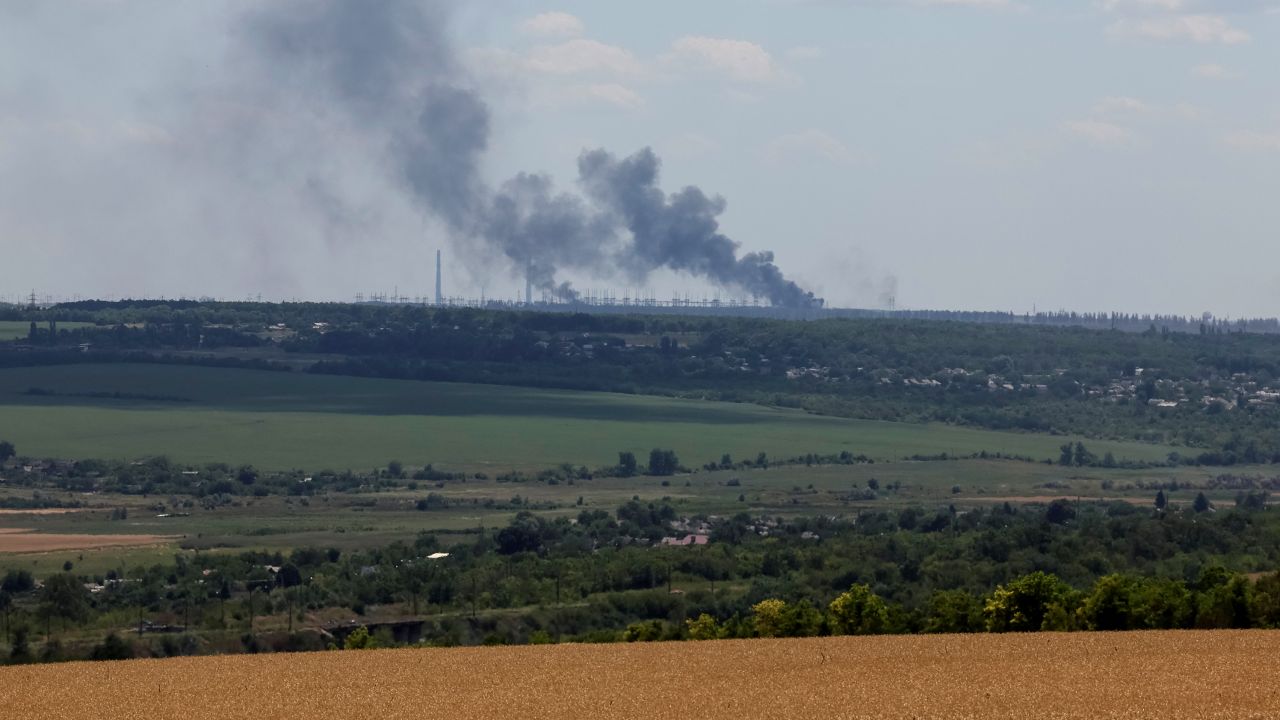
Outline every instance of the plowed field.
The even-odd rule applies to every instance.
[[[174,537],[155,535],[60,534],[39,533],[17,528],[2,528],[0,532],[0,553],[29,553],[62,550],[85,550],[112,547],[120,547],[154,545],[172,541]]]

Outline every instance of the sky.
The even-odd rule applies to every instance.
[[[520,172],[546,173],[561,191],[580,192],[578,161],[583,150],[605,148],[621,157],[649,147],[661,160],[660,186],[672,194],[690,185],[725,201],[718,229],[747,252],[771,251],[785,276],[837,306],[947,309],[1111,311],[1252,317],[1280,313],[1280,1],[1236,0],[655,0],[644,2],[494,0],[459,4],[441,31],[452,43],[457,75],[489,107],[491,127],[479,171],[494,186]],[[192,297],[349,300],[359,293],[433,294],[435,250],[443,250],[448,295],[513,298],[523,293],[522,271],[507,257],[451,226],[407,192],[369,116],[350,112],[300,75],[266,65],[246,45],[246,21],[260,4],[246,0],[0,0],[0,301],[36,293],[58,297]],[[740,297],[744,291],[664,268],[639,276],[603,264],[560,271],[579,292]]]

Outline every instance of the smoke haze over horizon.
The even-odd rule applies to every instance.
[[[490,111],[458,63],[448,32],[454,3],[443,0],[390,0],[372,4],[358,0],[299,0],[273,3],[267,10],[250,13],[244,21],[248,50],[260,60],[258,75],[278,81],[278,92],[295,94],[300,105],[317,112],[334,107],[349,114],[354,126],[384,146],[394,175],[421,208],[443,221],[457,241],[487,262],[498,252],[539,290],[561,298],[575,298],[577,291],[559,277],[562,268],[580,270],[608,281],[620,270],[630,284],[645,285],[652,271],[664,268],[702,278],[731,291],[744,292],[778,306],[805,307],[815,299],[782,274],[768,251],[738,256],[738,245],[719,232],[718,217],[727,204],[691,185],[668,198],[657,184],[660,161],[649,147],[620,162],[604,150],[583,151],[578,172],[587,197],[558,191],[548,175],[522,172],[491,189],[480,165],[490,145]]]
[[[449,294],[522,296],[526,275],[540,292],[559,297],[608,287],[616,294],[755,296],[781,306],[806,305],[816,294],[836,306],[1158,312],[1275,315],[1280,304],[1280,208],[1269,199],[1280,185],[1280,107],[1265,83],[1280,56],[1280,16],[1275,5],[1192,0],[1178,4],[1074,2],[1041,5],[771,0],[629,7],[569,0],[557,6],[514,0],[476,5],[432,0],[167,3],[156,0],[16,1],[0,5],[0,296],[21,298],[30,290],[62,296],[195,296],[345,299],[370,290],[429,296],[436,248],[444,248]]]

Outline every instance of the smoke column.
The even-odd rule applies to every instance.
[[[632,281],[641,282],[660,267],[682,272],[761,297],[777,306],[807,307],[822,303],[783,275],[769,252],[738,255],[738,244],[719,232],[718,217],[726,210],[726,202],[691,186],[669,196],[658,186],[660,161],[649,148],[621,159],[603,150],[584,152],[578,162],[582,195],[557,191],[548,176],[524,172],[492,188],[480,177],[479,164],[488,146],[490,115],[487,106],[469,85],[446,34],[452,4],[443,0],[281,0],[244,17],[243,35],[258,72],[317,112],[340,111],[364,132],[376,133],[390,167],[421,209],[443,221],[460,241],[477,242],[503,255],[536,288],[562,298],[577,297],[571,286],[556,279],[559,269],[572,269],[607,274],[622,268]]]

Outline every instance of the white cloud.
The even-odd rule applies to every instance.
[[[118,133],[129,142],[146,145],[171,145],[174,141],[173,135],[166,129],[159,126],[144,122],[132,121],[118,123],[117,128]]]
[[[717,70],[738,81],[756,83],[765,83],[778,79],[780,75],[770,54],[762,46],[747,41],[699,36],[687,36],[677,40],[672,47],[671,60],[688,62]]]
[[[1209,63],[1198,65],[1192,68],[1191,73],[1194,77],[1204,79],[1225,79],[1232,76],[1230,72],[1223,66],[1219,64]]]
[[[527,34],[543,37],[553,37],[566,38],[579,37],[585,33],[585,24],[577,16],[562,12],[547,12],[528,19],[521,25],[521,30]]]
[[[1185,41],[1200,44],[1214,44],[1235,45],[1248,42],[1251,38],[1248,33],[1234,26],[1224,16],[1203,14],[1183,14],[1179,15],[1122,19],[1112,24],[1108,30],[1113,36],[1168,41]]]
[[[535,47],[524,61],[526,68],[537,72],[559,75],[598,74],[638,75],[643,72],[643,64],[628,50],[589,39],[574,39],[560,44]]]
[[[1114,12],[1154,10],[1175,11],[1182,10],[1187,7],[1186,0],[1101,0],[1100,4],[1103,9],[1109,12]]]
[[[1067,131],[1076,136],[1097,144],[1110,145],[1125,143],[1134,137],[1129,129],[1113,123],[1092,119],[1067,122],[1064,127]]]
[[[1107,97],[1098,102],[1094,109],[1095,113],[1102,114],[1140,113],[1152,110],[1150,105],[1143,101],[1132,97],[1124,96]]]
[[[963,7],[992,9],[1011,8],[1017,5],[1011,0],[913,0],[913,4],[925,6],[956,7]]]
[[[623,85],[615,83],[603,83],[577,86],[572,90],[573,94],[583,100],[601,102],[622,109],[635,109],[641,107],[645,104],[643,97],[633,90]]]
[[[851,162],[856,159],[855,155],[843,142],[826,132],[816,129],[807,129],[800,132],[783,135],[768,143],[764,150],[764,157],[771,162],[777,163],[797,159],[809,160],[815,158],[841,164]]]
[[[1204,111],[1195,105],[1180,103],[1168,105],[1152,103],[1135,97],[1121,95],[1103,98],[1094,104],[1088,117],[1063,123],[1061,127],[1069,134],[1096,144],[1118,144],[1143,139],[1143,132],[1162,127],[1168,127],[1170,123],[1194,123],[1203,119]]]
[[[851,5],[877,7],[955,8],[985,10],[1005,10],[1024,11],[1028,9],[1027,4],[1021,0],[788,0],[792,3],[813,5],[824,4],[832,4],[840,2]]]
[[[1241,150],[1258,150],[1280,152],[1280,130],[1272,132],[1242,131],[1230,134],[1225,139],[1226,145]]]

